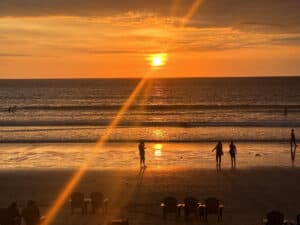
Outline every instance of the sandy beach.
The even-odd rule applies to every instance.
[[[300,178],[300,168],[290,168],[268,167],[269,168],[242,169],[217,171],[213,169],[155,169],[147,168],[144,173],[139,173],[139,170],[100,170],[88,171],[75,190],[85,193],[86,197],[93,191],[102,191],[109,200],[109,212],[105,219],[100,212],[94,215],[83,216],[80,211],[70,216],[70,207],[67,201],[52,224],[84,225],[105,224],[110,218],[129,218],[129,224],[186,224],[182,216],[178,222],[171,216],[164,222],[159,204],[163,197],[171,195],[176,197],[181,203],[186,196],[196,196],[201,203],[206,197],[214,196],[220,199],[225,208],[222,222],[218,223],[216,216],[210,216],[207,222],[200,222],[206,224],[228,224],[233,225],[243,224],[247,225],[261,224],[265,213],[276,208],[284,213],[287,219],[295,219],[300,207],[299,197],[300,188],[296,183]],[[2,170],[0,174],[1,186],[1,196],[0,203],[2,208],[15,200],[22,208],[28,199],[34,199],[40,208],[41,214],[45,215],[48,209],[52,204],[57,195],[74,172],[69,170],[20,170],[8,171]],[[188,224],[199,224],[198,218],[193,218]]]

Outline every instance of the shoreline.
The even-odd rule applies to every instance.
[[[75,169],[82,165],[88,156],[90,151],[95,147],[95,143],[84,143],[80,144],[76,143],[39,143],[31,144],[17,143],[9,144],[0,144],[0,170],[5,169],[13,170],[16,169],[57,169]],[[152,143],[146,143],[146,162],[151,168],[162,169],[186,169],[190,168],[197,169],[215,169],[215,153],[210,152],[216,144],[211,142],[200,143],[174,143],[154,142]],[[290,149],[290,145],[287,143],[246,142],[235,142],[237,147],[237,169],[261,167],[271,167],[275,166],[281,168],[300,167],[300,163],[297,152],[294,162],[291,158]],[[118,169],[135,169],[139,164],[139,157],[136,143],[107,143],[95,153],[94,158],[89,165],[89,169],[103,170]],[[230,159],[228,146],[229,142],[223,142],[223,148],[222,167],[225,169],[230,169]]]

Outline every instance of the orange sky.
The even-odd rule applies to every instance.
[[[87,5],[76,5],[76,1],[72,1],[74,5],[72,9],[63,1],[56,1],[56,6],[49,0],[49,5],[45,4],[37,8],[37,0],[28,0],[28,4],[25,8],[16,0],[2,0],[8,4],[0,6],[0,78],[50,78],[127,77],[140,77],[151,67],[147,59],[151,54],[160,53],[168,54],[167,64],[153,73],[156,77],[200,76],[237,76],[300,75],[300,47],[300,5],[298,0],[278,1],[266,0],[263,4],[256,0],[252,3],[243,4],[236,0],[215,0],[213,4],[207,1],[177,0],[162,2],[155,0],[151,4],[145,0],[124,0],[123,5],[113,4],[106,0],[99,1],[87,0]],[[144,2],[143,7],[139,6],[140,2]],[[230,3],[231,7],[225,7]],[[192,8],[193,3],[196,7]]]

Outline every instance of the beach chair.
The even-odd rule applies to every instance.
[[[104,195],[100,192],[92,192],[90,195],[91,201],[92,213],[95,213],[97,209],[103,208],[102,209],[104,214],[105,213],[107,212],[107,209],[108,199],[104,199]]]
[[[176,198],[172,197],[167,197],[162,200],[161,205],[163,212],[163,218],[165,219],[167,214],[175,214],[177,219],[180,215],[181,204],[178,204],[178,202]]]
[[[71,216],[73,213],[74,209],[79,208],[82,210],[82,214],[84,215],[87,214],[87,203],[84,198],[84,194],[80,192],[76,192],[72,193],[70,201],[71,205]]]
[[[267,213],[266,217],[263,221],[264,224],[267,225],[287,225],[288,223],[288,221],[284,220],[284,214],[279,211],[274,210],[270,212],[268,213]]]
[[[194,197],[188,197],[184,199],[184,218],[187,219],[188,219],[188,218],[190,214],[194,214],[197,215],[199,207],[199,203],[198,199],[197,199]]]
[[[218,216],[218,221],[222,220],[223,212],[223,210],[224,206],[219,203],[219,200],[213,197],[212,197],[205,199],[205,204],[203,205],[204,211],[205,220],[207,220],[209,214],[213,214]]]

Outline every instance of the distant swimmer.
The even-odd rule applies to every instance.
[[[218,168],[221,168],[221,158],[223,154],[222,142],[220,140],[217,145],[216,145],[212,151],[212,152],[215,151],[216,151],[216,163]]]
[[[233,142],[232,140],[229,146],[229,152],[231,159],[231,164],[232,168],[235,168],[236,166],[236,158],[237,150],[236,146]]]
[[[146,149],[144,141],[140,141],[139,145],[138,146],[140,158],[140,166],[141,168],[145,167],[144,168],[146,167],[145,162],[145,149]]]
[[[11,106],[8,108],[8,112],[11,113],[15,113],[17,109],[17,106]]]

